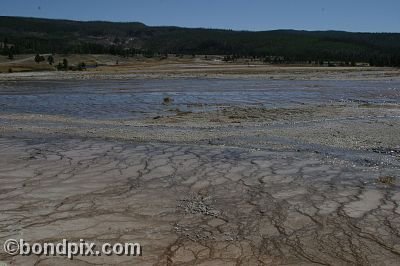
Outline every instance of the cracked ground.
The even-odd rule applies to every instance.
[[[231,94],[213,89],[204,94],[194,94],[190,91],[162,91],[157,95],[142,88],[134,109],[143,106],[142,112],[127,116],[126,110],[118,110],[118,104],[126,104],[126,98],[120,103],[111,92],[109,103],[103,101],[108,89],[89,89],[88,95],[76,98],[77,92],[54,91],[34,92],[26,89],[43,84],[3,84],[0,102],[3,106],[0,115],[0,243],[10,238],[21,238],[30,243],[55,243],[65,239],[77,242],[81,239],[97,243],[139,242],[143,248],[141,257],[111,256],[88,257],[78,256],[71,261],[64,257],[42,256],[10,256],[0,251],[0,260],[13,265],[335,265],[398,265],[400,260],[400,192],[398,183],[400,164],[400,126],[399,83],[344,83],[333,89],[331,83],[316,82],[314,87],[306,83],[318,96],[295,94],[296,104],[289,101],[290,93],[273,99],[273,104],[282,101],[282,108],[271,107],[268,102],[270,88],[264,91],[262,81],[256,81],[239,85],[260,84],[245,97],[239,90]],[[346,87],[366,86],[368,94],[347,92]],[[180,84],[189,87],[196,82],[164,81],[166,86]],[[167,105],[161,101],[166,92],[175,101]],[[212,104],[197,106],[192,102],[213,99]],[[114,108],[120,112],[120,117],[107,113]],[[121,86],[139,86],[136,82],[124,82]],[[248,105],[256,100],[267,105]],[[76,105],[85,98],[89,105]],[[74,87],[67,82],[62,87]],[[59,107],[50,101],[60,101]],[[324,100],[317,101],[322,92]]]

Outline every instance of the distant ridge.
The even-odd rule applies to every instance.
[[[372,65],[383,66],[400,66],[400,33],[355,33],[340,31],[303,31],[295,30],[251,31],[238,31],[218,29],[190,28],[163,26],[151,27],[139,22],[82,21],[36,18],[0,16],[0,50],[1,54],[18,53],[105,53],[127,55],[142,53],[150,56],[154,54],[199,54],[203,55],[212,54],[227,55],[231,59],[239,57],[261,57],[267,60],[276,60],[288,62],[300,62],[311,61],[315,62],[330,61],[353,62],[367,62]]]

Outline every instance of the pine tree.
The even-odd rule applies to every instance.
[[[12,46],[10,50],[9,48],[8,54],[8,58],[9,60],[13,60],[14,58],[14,50]]]
[[[52,55],[49,55],[47,59],[48,63],[51,65],[53,65],[54,61],[54,59]]]
[[[34,59],[36,63],[40,63],[40,55],[38,54],[36,54],[35,59]]]
[[[66,70],[68,70],[68,61],[65,57],[63,60],[63,68]]]

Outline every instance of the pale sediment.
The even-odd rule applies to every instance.
[[[400,111],[397,84],[376,83],[384,88],[375,92],[372,85],[368,96],[351,92],[348,101],[329,100],[332,95],[319,103],[314,100],[285,104],[280,107],[249,103],[258,98],[269,101],[264,90],[253,96],[221,93],[221,99],[230,104],[219,104],[218,99],[206,106],[195,104],[190,92],[169,91],[175,101],[169,105],[154,106],[151,100],[155,92],[141,91],[145,113],[135,116],[110,117],[107,110],[94,117],[87,114],[103,108],[74,104],[77,92],[68,93],[68,87],[62,91],[60,100],[56,91],[47,90],[37,98],[32,91],[22,92],[7,83],[2,96],[9,97],[0,113],[0,217],[0,242],[10,238],[22,238],[30,242],[58,242],[64,238],[74,242],[83,239],[100,244],[106,242],[139,242],[143,247],[143,255],[139,257],[77,257],[71,261],[61,257],[33,256],[9,256],[0,252],[0,260],[20,265],[156,265],[309,265],[397,265],[400,257],[400,193],[399,189],[400,157]],[[57,99],[61,105],[47,105],[31,99]],[[318,83],[308,89],[326,95]],[[30,105],[26,108],[18,103],[20,94]],[[118,106],[108,106],[115,96],[107,98],[104,109]],[[107,97],[109,91],[105,89],[99,93]],[[296,100],[310,97],[296,94]],[[89,102],[98,92],[90,92]],[[205,95],[200,93],[196,99],[204,99]],[[47,98],[47,94],[54,94],[56,98]]]
[[[0,145],[4,156],[1,161],[2,205],[1,239],[23,237],[26,241],[45,242],[56,242],[64,238],[72,240],[85,239],[101,243],[132,241],[140,242],[144,247],[143,256],[138,258],[114,257],[77,257],[72,263],[61,258],[35,257],[9,257],[2,255],[1,260],[11,260],[18,264],[29,263],[38,265],[84,263],[97,263],[129,265],[133,262],[148,264],[186,263],[255,264],[262,262],[266,264],[356,264],[361,265],[385,263],[394,265],[398,261],[400,237],[398,233],[400,210],[397,203],[400,196],[397,185],[389,186],[376,182],[385,170],[357,165],[351,167],[338,161],[332,161],[320,155],[303,152],[278,152],[258,151],[236,148],[164,144],[129,144],[113,142],[73,140],[38,142],[2,139]]]

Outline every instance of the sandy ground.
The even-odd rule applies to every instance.
[[[1,199],[0,242],[10,238],[22,238],[30,242],[57,242],[64,238],[74,241],[82,239],[100,244],[106,242],[139,242],[143,247],[143,255],[139,257],[76,257],[73,261],[60,257],[34,256],[9,256],[0,252],[0,259],[14,265],[303,265],[397,265],[400,257],[400,193],[398,180],[400,176],[400,97],[388,103],[373,103],[354,100],[350,102],[310,103],[278,108],[250,106],[240,103],[196,112],[172,111],[162,115],[115,119],[104,117],[98,119],[47,113],[25,113],[3,110],[0,114],[0,195]],[[328,70],[297,68],[275,69],[273,76],[321,80],[337,78],[350,80],[364,77],[382,82],[399,78],[396,70]],[[51,79],[90,78],[129,78],[134,75],[170,77],[161,73],[159,65],[157,74],[61,73],[26,76],[18,74],[7,75],[8,79],[23,80]],[[250,72],[232,74],[230,69],[218,69],[233,79],[255,74]],[[259,77],[269,81],[269,73]],[[190,71],[182,70],[185,75],[195,75]]]
[[[232,78],[260,78],[264,79],[311,80],[329,79],[336,80],[391,80],[400,78],[400,69],[390,68],[362,67],[321,67],[309,65],[271,65],[256,61],[244,60],[234,63],[224,63],[221,56],[210,57],[206,60],[203,55],[195,58],[181,58],[171,56],[167,59],[134,57],[135,58],[126,58],[108,55],[55,55],[55,65],[66,57],[70,65],[76,65],[82,62],[92,66],[98,64],[97,68],[89,68],[85,71],[55,71],[55,67],[50,65],[46,62],[34,63],[34,55],[19,55],[13,60],[9,60],[4,57],[0,58],[0,81],[18,80],[52,80],[113,79],[119,80],[123,79],[146,78],[186,78],[193,77],[202,78],[207,77],[218,78],[224,78],[228,76]],[[8,73],[10,68],[16,73]]]

